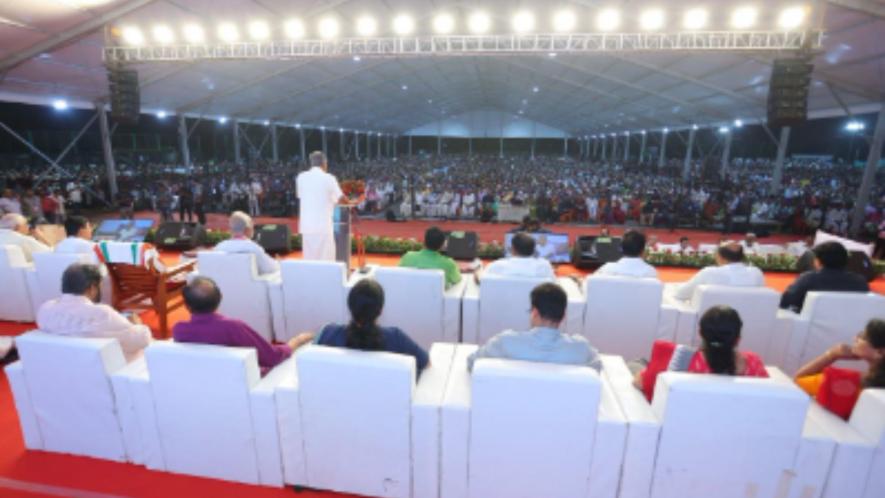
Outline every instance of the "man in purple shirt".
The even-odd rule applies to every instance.
[[[256,349],[258,362],[262,375],[289,357],[294,350],[311,341],[314,335],[310,333],[303,333],[291,339],[287,344],[275,345],[270,343],[242,321],[225,317],[216,312],[222,298],[220,290],[212,279],[205,277],[195,277],[183,290],[184,301],[191,314],[191,319],[186,322],[179,322],[173,328],[173,337],[176,342],[205,344],[238,347],[250,347]]]

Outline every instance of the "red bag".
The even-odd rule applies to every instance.
[[[817,402],[828,410],[846,420],[849,418],[862,389],[861,373],[857,371],[830,366],[823,370],[823,380],[816,397]]]
[[[667,371],[670,362],[676,347],[675,343],[663,340],[658,340],[654,342],[650,360],[648,364],[641,374],[643,391],[648,401],[652,400],[657,377],[661,373]]]

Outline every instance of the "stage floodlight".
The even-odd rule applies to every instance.
[[[400,14],[395,17],[393,21],[393,29],[396,34],[402,36],[408,35],[412,34],[415,28],[415,22],[414,18],[409,15],[405,14]]]
[[[865,128],[865,123],[858,121],[850,121],[845,125],[845,130],[853,133],[863,131]]]
[[[284,24],[284,31],[286,36],[290,39],[300,39],[305,37],[306,31],[305,26],[302,20],[298,19],[288,19]]]
[[[217,30],[217,34],[220,39],[225,42],[230,43],[236,42],[239,38],[239,32],[236,25],[232,23],[226,22],[219,25]]]
[[[536,86],[532,88],[533,93],[538,93],[540,91],[539,87]]]
[[[165,25],[155,25],[152,30],[153,40],[160,44],[165,45],[173,43],[175,39],[174,34],[172,30],[169,26]]]
[[[455,23],[454,17],[450,14],[446,13],[441,13],[434,17],[432,22],[434,31],[439,34],[449,34],[454,31]]]
[[[52,104],[54,109],[58,111],[62,111],[67,110],[69,106],[67,101],[63,99],[55,99]]]
[[[223,125],[227,123],[228,119],[227,117],[223,116],[221,116],[218,120],[219,123]]]
[[[161,110],[156,113],[157,118],[161,120],[165,119],[167,116],[168,115],[166,111]]]
[[[296,123],[295,126],[296,129],[301,129],[301,125],[300,123]]]
[[[805,7],[799,6],[792,6],[783,10],[779,16],[778,24],[781,28],[788,29],[794,29],[800,27],[805,22],[807,11]]]
[[[645,130],[641,130],[640,133],[642,135],[646,135],[646,131]]]
[[[573,11],[565,9],[566,10],[561,10],[555,13],[553,19],[553,29],[557,32],[569,32],[575,29],[577,22],[577,18]]]
[[[357,20],[356,27],[357,33],[362,36],[367,36],[365,37],[374,36],[377,32],[377,21],[373,17],[369,16],[363,16]]]
[[[703,29],[707,26],[709,18],[709,12],[703,8],[694,8],[686,11],[683,18],[683,27],[688,30],[698,30]]]
[[[736,119],[734,122],[734,127],[737,128],[741,128],[743,125],[743,121],[740,119]]]
[[[491,27],[491,19],[487,13],[483,12],[475,12],[468,18],[468,26],[471,32],[475,34],[483,34],[489,31]]]
[[[355,62],[359,62],[361,61],[361,57],[358,55],[354,55],[353,57],[353,61]]]
[[[264,21],[257,20],[252,22],[248,26],[248,31],[251,38],[256,41],[262,41],[266,40],[270,38],[270,29],[267,23]]]
[[[127,26],[122,29],[122,37],[125,43],[136,46],[144,44],[144,36],[142,32],[138,27],[132,26]]]
[[[670,133],[669,132],[669,128],[665,128],[667,127],[663,128],[663,130],[662,130],[664,134]]]
[[[516,33],[526,33],[535,30],[535,18],[533,13],[526,10],[518,11],[513,17],[512,22],[512,27]]]
[[[205,34],[204,30],[200,25],[196,24],[186,24],[183,29],[184,39],[189,43],[203,43],[205,40]]]
[[[758,9],[752,6],[743,6],[734,10],[731,17],[731,23],[733,28],[740,29],[748,29],[754,27],[757,21],[758,15]]]
[[[337,37],[340,31],[340,27],[337,19],[331,17],[327,17],[319,21],[318,27],[318,31],[321,38],[326,39],[332,39]]]
[[[270,121],[268,120],[264,120],[263,123],[264,126],[268,126],[270,125]]]
[[[698,130],[699,128],[700,127],[696,124],[693,124],[692,126],[692,130]]]
[[[404,85],[401,86],[401,89],[404,91],[408,90],[408,86],[404,84]]]
[[[599,12],[596,18],[596,26],[599,31],[613,31],[619,28],[621,23],[621,14],[617,9],[611,8],[606,8]]]
[[[640,26],[643,30],[650,31],[656,31],[661,29],[664,27],[665,19],[665,14],[662,8],[652,8],[644,11],[640,14]]]
[[[730,129],[726,126],[721,126],[719,129],[719,133],[724,134],[725,134],[729,133]]]

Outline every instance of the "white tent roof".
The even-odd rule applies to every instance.
[[[252,120],[401,133],[480,109],[517,116],[572,135],[724,123],[740,118],[749,123],[764,118],[772,54],[726,53],[636,53],[432,57],[416,58],[321,58],[306,60],[215,61],[138,64],[143,109]],[[0,100],[41,103],[64,97],[74,105],[88,105],[107,96],[108,87],[101,52],[104,42],[103,25],[136,24],[145,28],[161,22],[177,27],[187,22],[203,22],[208,28],[225,19],[241,23],[260,18],[276,22],[295,14],[313,23],[320,15],[336,14],[347,27],[366,11],[385,21],[401,11],[412,12],[424,25],[431,14],[445,8],[463,18],[474,3],[419,0],[348,1],[230,0],[27,0],[0,4]],[[885,3],[879,0],[830,0],[824,18],[824,49],[816,56],[809,105],[811,118],[877,110],[885,97]],[[490,12],[510,15],[512,3],[501,0],[481,3]],[[580,16],[589,17],[597,2],[566,1]],[[664,0],[666,6],[682,10],[686,2]],[[549,5],[538,3],[539,13]]]

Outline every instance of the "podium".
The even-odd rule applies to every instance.
[[[349,275],[351,268],[351,247],[352,229],[351,224],[352,220],[350,207],[345,206],[336,206],[333,215],[333,222],[334,238],[336,251],[335,260],[341,262],[345,263]]]

